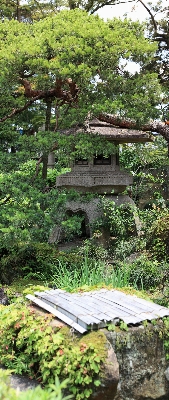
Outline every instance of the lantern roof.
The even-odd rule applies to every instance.
[[[154,141],[154,137],[150,131],[144,131],[137,129],[122,128],[106,122],[100,120],[96,118],[93,119],[88,121],[82,126],[77,125],[72,127],[72,128],[62,131],[63,134],[67,134],[68,135],[81,133],[88,134],[95,134],[107,138],[107,140],[114,142],[118,144],[125,143],[139,143],[152,142]]]

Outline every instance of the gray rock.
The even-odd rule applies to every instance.
[[[96,394],[95,392],[91,400],[113,400],[116,393],[119,380],[119,366],[116,355],[110,343],[108,341],[107,343],[108,351],[106,361],[105,359],[103,377],[101,380],[101,385],[98,389]]]
[[[160,337],[158,332],[151,323],[146,328],[140,327],[132,327],[126,332],[121,331],[117,332],[107,332],[106,335],[111,344],[114,348],[119,365],[120,377],[116,393],[113,399],[116,400],[169,400],[169,361],[167,361],[163,344],[163,341]]]
[[[32,380],[26,376],[19,375],[15,374],[11,374],[10,377],[10,386],[15,389],[21,391],[25,391],[29,389],[33,389],[39,385],[37,381],[36,380]],[[2,369],[7,369],[2,365],[0,365],[1,370]]]
[[[168,382],[169,380],[169,366],[165,371],[165,376]]]
[[[26,377],[19,375],[18,375],[15,374],[10,376],[10,384],[12,388],[22,391],[25,391],[29,389],[33,389],[38,386],[38,385],[37,381],[29,379],[30,378]]]
[[[7,297],[3,288],[0,288],[0,304],[5,305],[5,306],[9,305],[9,302],[8,297]]]

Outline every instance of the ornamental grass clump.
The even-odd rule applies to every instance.
[[[85,286],[89,287],[98,286],[102,285],[107,286],[111,285],[112,287],[119,288],[125,287],[130,285],[130,270],[126,264],[123,268],[115,268],[108,264],[101,261],[90,260],[86,258],[82,264],[80,268],[78,267],[73,270],[68,269],[66,265],[59,263],[59,268],[56,269],[55,273],[53,269],[53,273],[49,278],[51,283],[58,288],[64,289],[68,291],[72,291]]]

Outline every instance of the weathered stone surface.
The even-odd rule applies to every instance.
[[[112,345],[115,351],[119,365],[120,377],[117,389],[117,392],[113,398],[115,400],[169,400],[169,384],[168,380],[169,374],[169,363],[166,359],[165,352],[162,339],[160,339],[159,334],[151,324],[146,328],[142,327],[136,327],[130,328],[128,332],[106,332],[106,336]]]
[[[10,386],[14,389],[18,391],[27,391],[25,390],[33,389],[39,385],[39,383],[34,379],[32,379],[32,380],[25,375],[26,376],[22,375],[23,376],[16,374],[11,374],[9,377]],[[0,369],[2,369],[6,370],[6,368],[2,365],[0,363]]]
[[[165,376],[168,382],[169,380],[169,366],[165,371]]]
[[[74,213],[83,212],[85,216],[85,222],[86,232],[88,236],[92,237],[93,234],[92,229],[93,222],[98,218],[100,218],[101,214],[100,205],[100,199],[97,197],[87,202],[79,201],[71,201],[67,202],[65,208],[65,212],[70,211]],[[129,204],[133,205],[133,209],[135,205],[132,199],[127,195],[122,195],[114,196],[116,195],[112,195],[110,196],[106,196],[106,199],[113,201],[118,205],[125,204]],[[62,238],[62,231],[61,226],[56,226],[53,230],[50,236],[49,240],[50,244],[61,240]],[[102,244],[106,246],[108,245],[104,242],[106,242],[110,239],[109,234],[107,238],[107,236],[105,231],[104,230],[102,237],[98,240],[98,244]]]
[[[7,297],[3,288],[0,288],[0,304],[5,305],[5,306],[9,305],[9,302],[8,297]]]
[[[107,343],[108,347],[108,351],[107,358],[104,365],[104,377],[102,380],[102,384],[98,389],[97,393],[95,393],[92,397],[93,400],[113,400],[115,395],[117,391],[117,387],[119,380],[119,366],[116,355],[110,343]]]
[[[125,171],[122,171],[117,163],[116,154],[111,154],[111,161],[110,165],[95,165],[94,160],[89,160],[89,162],[85,165],[74,164],[71,171],[61,175],[57,176],[56,181],[56,186],[59,187],[72,188],[83,193],[89,192],[93,193],[104,194],[104,193],[111,194],[111,193],[118,194],[124,191],[126,187],[133,183],[133,179],[132,175]]]
[[[21,376],[16,374],[10,376],[10,383],[11,387],[17,390],[22,391],[23,391],[36,388],[39,384],[36,380],[32,380],[25,376]]]

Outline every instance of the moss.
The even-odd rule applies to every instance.
[[[132,287],[126,287],[122,288],[118,288],[117,290],[129,295],[137,296],[138,297],[152,302],[153,301],[149,295],[143,290],[137,290]]]
[[[35,280],[31,280],[19,279],[17,281],[13,281],[13,282],[10,286],[4,285],[3,287],[7,296],[10,301],[11,302],[15,302],[17,298],[23,295],[24,293],[24,296],[29,293],[30,294],[34,294],[35,291],[45,290],[48,289],[44,286],[42,286],[42,282],[40,282]]]
[[[80,346],[85,344],[88,347],[93,347],[98,354],[101,360],[101,362],[104,362],[106,358],[107,354],[107,350],[106,346],[107,340],[105,334],[101,331],[100,330],[91,332],[79,337],[71,333],[70,328],[66,327],[62,327],[61,329],[60,327],[60,333],[62,333],[64,337],[64,345],[68,344],[71,340],[72,348],[78,344]]]
[[[80,339],[80,343],[83,342],[84,342],[89,346],[94,346],[100,357],[102,361],[104,361],[107,355],[106,346],[107,340],[105,334],[101,331],[92,331],[84,336]]]

